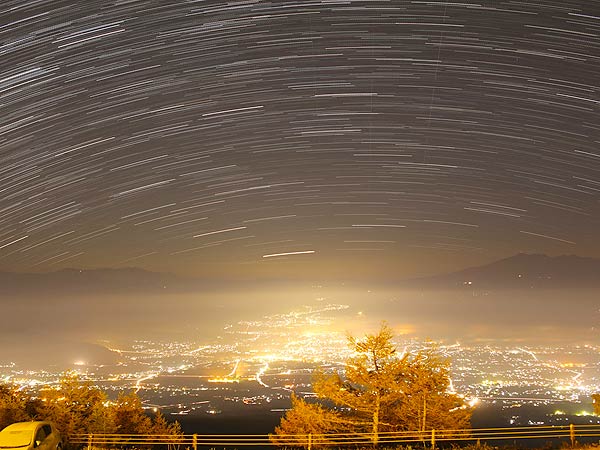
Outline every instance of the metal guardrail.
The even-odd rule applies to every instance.
[[[270,435],[215,435],[204,434],[182,435],[138,435],[116,434],[80,434],[70,436],[69,443],[86,446],[88,450],[96,448],[137,447],[141,446],[164,445],[174,448],[196,450],[200,447],[231,447],[254,446],[260,447],[277,446],[289,447],[300,446],[310,449],[315,446],[332,446],[337,447],[362,445],[369,446],[375,442],[373,433],[311,434],[273,436],[276,442],[272,441]],[[479,441],[512,441],[524,439],[567,439],[573,446],[578,438],[600,438],[600,425],[571,425],[561,426],[548,426],[443,430],[430,430],[418,432],[382,432],[377,435],[376,441],[379,445],[390,444],[424,443],[434,448],[438,442]]]

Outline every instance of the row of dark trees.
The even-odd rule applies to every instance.
[[[292,396],[292,408],[285,414],[271,439],[274,443],[287,446],[306,446],[306,436],[314,436],[319,442],[327,443],[328,435],[336,434],[353,435],[368,435],[373,445],[377,445],[382,433],[406,431],[415,432],[462,430],[469,428],[472,411],[464,398],[452,391],[449,373],[449,361],[441,356],[434,346],[416,353],[403,352],[399,355],[392,342],[393,334],[389,327],[383,324],[379,332],[359,340],[349,336],[349,344],[355,355],[346,362],[344,374],[318,372],[312,385],[319,401],[310,403],[296,396]]]
[[[179,422],[168,422],[159,411],[152,418],[145,413],[140,399],[135,392],[119,395],[116,401],[109,401],[105,393],[88,382],[80,380],[76,374],[69,374],[62,379],[57,387],[44,389],[35,397],[28,396],[13,385],[0,385],[0,429],[14,422],[34,420],[48,420],[54,422],[63,436],[66,446],[70,448],[70,437],[79,434],[110,433],[124,434],[183,435]]]

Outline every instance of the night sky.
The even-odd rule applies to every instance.
[[[238,279],[258,277],[400,278],[454,270],[523,252],[600,256],[600,1],[484,1],[480,2],[311,0],[301,1],[4,1],[0,9],[0,271],[51,271],[63,268],[136,267],[190,275]]]

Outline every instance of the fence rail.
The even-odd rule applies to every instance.
[[[422,443],[434,448],[438,442],[479,441],[513,441],[525,439],[566,439],[573,446],[577,439],[589,440],[600,437],[600,425],[571,425],[561,426],[548,426],[446,430],[430,430],[418,432],[382,432],[375,437],[372,433],[336,434],[310,434],[274,436],[275,442],[272,441],[270,435],[237,435],[199,434],[175,436],[171,435],[85,434],[73,435],[69,437],[69,442],[87,447],[90,450],[94,447],[109,448],[128,446],[141,446],[164,445],[174,449],[185,448],[196,450],[200,447],[233,447],[254,446],[258,447],[279,446],[300,446],[310,449],[315,446],[369,446],[376,442],[380,444],[395,444]]]

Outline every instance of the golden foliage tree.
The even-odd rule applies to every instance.
[[[77,434],[110,433],[114,431],[114,423],[108,407],[108,400],[106,394],[98,388],[93,386],[90,382],[82,381],[76,373],[69,373],[61,379],[57,388],[51,389],[46,389],[41,392],[42,400],[42,405],[37,414],[38,418],[53,421],[64,437],[67,445],[69,444],[69,437]]]
[[[275,428],[275,433],[270,436],[271,441],[277,445],[286,446],[297,446],[310,447],[328,443],[326,435],[329,433],[340,432],[341,424],[343,420],[339,413],[330,410],[319,404],[309,403],[292,393],[291,399],[292,407],[281,420],[280,425]]]
[[[590,397],[592,397],[594,414],[596,415],[600,415],[600,394],[594,394]]]
[[[144,413],[141,401],[134,391],[129,394],[120,393],[116,402],[111,408],[115,424],[116,432],[120,434],[151,434],[152,428],[152,420]]]
[[[172,422],[168,422],[164,415],[159,411],[158,411],[152,422],[152,426],[151,430],[153,435],[162,435],[176,436],[178,437],[184,435],[180,424],[178,421]],[[173,441],[177,443],[177,440]]]
[[[28,407],[31,401],[20,391],[8,385],[0,385],[0,429],[2,429],[8,425],[15,422],[31,420],[32,418]]]
[[[86,381],[81,380],[76,373],[68,373],[60,382],[56,388],[48,388],[41,391],[39,399],[32,399],[10,386],[0,385],[0,429],[11,423],[35,419],[40,420],[48,420],[54,422],[61,433],[67,448],[77,447],[69,442],[73,435],[113,433],[124,434],[159,435],[166,444],[178,444],[183,433],[178,422],[171,423],[159,412],[152,418],[146,415],[141,401],[135,392],[119,395],[117,402],[110,402],[103,391]]]
[[[366,335],[364,339],[349,338],[349,344],[355,355],[346,362],[344,377],[337,373],[329,374],[317,373],[314,382],[314,390],[323,404],[329,404],[335,407],[335,412],[320,405],[308,405],[295,401],[275,432],[279,439],[287,435],[301,434],[321,423],[313,417],[326,412],[328,428],[318,428],[318,432],[341,432],[368,433],[374,445],[378,444],[380,433],[392,431],[414,431],[462,429],[470,425],[471,410],[460,396],[450,392],[449,361],[439,356],[435,349],[424,350],[415,354],[407,353],[398,355],[392,342],[393,332],[384,323],[378,333]]]

